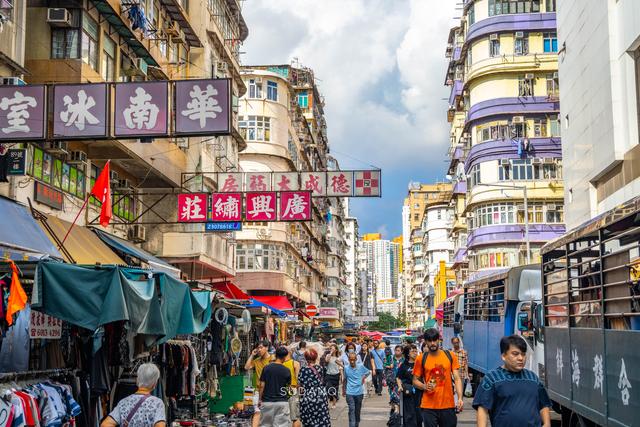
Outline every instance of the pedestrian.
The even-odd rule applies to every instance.
[[[137,391],[133,394],[119,401],[117,405],[101,423],[99,427],[114,427],[118,426],[141,427],[165,427],[166,423],[165,406],[163,401],[157,397],[151,396],[151,392],[155,389],[160,376],[160,372],[157,366],[151,362],[140,365],[137,371]]]
[[[301,392],[300,405],[300,416],[303,427],[331,427],[327,394],[325,387],[325,383],[326,369],[318,364],[318,352],[314,349],[310,349],[305,352],[305,357],[307,362],[307,366],[301,368],[299,376],[300,394]]]
[[[292,427],[301,427],[300,419],[299,398],[300,396],[298,390],[298,378],[301,367],[299,362],[293,360],[291,352],[289,352],[285,361],[283,364],[291,373],[291,387],[289,395],[289,400],[290,418],[292,422]]]
[[[304,341],[300,341],[297,348],[293,353],[293,360],[297,361],[300,365],[302,367],[306,366],[306,360],[304,356],[305,351],[306,353],[306,349],[307,343]]]
[[[335,409],[339,396],[339,386],[341,378],[341,374],[344,367],[338,347],[335,344],[331,346],[330,351],[325,357],[326,371],[327,371],[326,378],[326,387],[329,400],[331,404],[331,409]]]
[[[422,425],[422,420],[420,408],[420,403],[422,392],[413,386],[413,373],[415,361],[418,355],[417,345],[409,344],[403,348],[404,358],[398,369],[396,377],[396,381],[402,400],[403,427],[417,427]]]
[[[260,420],[259,427],[287,427],[291,426],[289,400],[289,393],[292,377],[289,369],[283,365],[290,351],[285,347],[277,347],[275,354],[275,362],[267,365],[262,371],[260,378],[259,392],[261,401]]]
[[[385,378],[389,391],[391,405],[401,405],[399,390],[396,380],[398,369],[404,360],[403,349],[403,345],[397,345],[391,356],[390,346],[388,346],[390,355],[390,360],[385,359]]]
[[[486,374],[477,390],[472,406],[477,410],[477,427],[487,427],[489,419],[492,426],[509,427],[532,426],[530,427],[551,426],[550,413],[551,402],[543,385],[536,374],[525,368],[527,344],[520,336],[512,335],[501,338],[500,348],[503,365]]]
[[[376,394],[381,397],[382,393],[384,374],[384,370],[385,350],[381,348],[378,340],[374,340],[373,345],[373,350],[372,348],[371,353],[375,366],[375,375],[373,378],[374,385]]]
[[[458,372],[459,364],[456,356],[448,351],[439,349],[439,331],[432,327],[424,333],[425,348],[423,354],[419,355],[415,361],[413,373],[413,386],[423,391],[421,401],[421,413],[425,427],[454,427],[457,423],[456,412],[462,411],[464,403],[462,398],[455,402],[453,391],[454,385],[457,394],[462,397],[462,382]]]
[[[463,382],[463,393],[465,389],[466,391],[466,386],[469,380],[468,361],[468,355],[466,350],[462,348],[462,344],[459,337],[454,337],[451,339],[452,347],[451,352],[457,356],[460,367],[458,372]],[[462,398],[459,395],[458,398]]]
[[[248,371],[254,368],[253,382],[254,386],[258,387],[259,383],[259,379],[265,366],[273,361],[273,357],[268,351],[270,345],[268,341],[260,341],[257,345],[252,352],[245,365],[245,370]]]
[[[371,371],[365,367],[363,363],[358,363],[356,353],[349,353],[348,358],[349,364],[344,369],[344,377],[342,392],[346,399],[349,411],[349,427],[359,427],[361,415],[362,402],[364,397],[364,385],[367,378],[371,375]]]
[[[367,396],[369,398],[372,386],[372,382],[376,380],[375,379],[376,371],[374,361],[367,343],[363,342],[359,356],[362,363],[366,369],[370,370],[371,375],[367,377],[366,382],[366,386]]]
[[[347,365],[348,365],[348,354],[351,352],[356,353],[358,359],[358,363],[362,363],[362,361],[360,357],[360,352],[357,348],[355,343],[351,342],[350,342],[345,345],[345,347],[344,351],[341,357],[341,359],[343,367]]]

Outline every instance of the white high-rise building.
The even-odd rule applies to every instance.
[[[365,237],[361,242],[365,259],[364,263],[368,275],[371,279],[371,292],[368,297],[370,304],[374,307],[376,312],[389,312],[397,315],[400,310],[400,306],[398,296],[398,260],[400,248],[399,244],[387,240],[381,239],[379,235],[370,235],[365,235]]]
[[[353,316],[361,313],[361,284],[359,271],[358,256],[359,234],[358,222],[357,218],[350,216],[348,200],[347,198],[346,205],[345,232],[345,241],[347,246],[345,258],[346,258],[346,282],[349,293],[348,300],[343,304],[344,316]]]

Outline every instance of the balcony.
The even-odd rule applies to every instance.
[[[532,53],[525,55],[504,54],[498,56],[485,58],[474,62],[468,67],[465,84],[479,77],[500,73],[519,73],[536,71],[537,72],[552,72],[557,71],[558,65],[558,57],[557,53],[544,53]]]
[[[168,232],[162,234],[162,247],[159,256],[174,265],[178,266],[184,274],[188,275],[193,280],[227,278],[235,276],[235,251],[227,239],[215,234]]]

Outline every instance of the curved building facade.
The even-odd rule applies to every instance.
[[[477,0],[465,2],[463,15],[458,26],[451,30],[447,55],[450,59],[446,82],[451,88],[449,119],[451,123],[451,161],[449,171],[454,183],[455,226],[451,234],[456,244],[455,265],[469,268],[470,272],[493,268],[506,267],[539,261],[539,248],[547,241],[564,233],[562,162],[559,111],[559,83],[557,69],[558,49],[554,0]],[[459,239],[467,235],[466,246]]]

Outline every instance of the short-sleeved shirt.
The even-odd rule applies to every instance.
[[[380,348],[371,351],[371,355],[373,358],[375,365],[376,370],[380,370],[384,369],[385,350]]]
[[[526,369],[516,373],[500,367],[485,375],[476,393],[473,403],[475,409],[481,406],[489,412],[491,425],[509,427],[538,427],[542,425],[540,410],[551,405],[547,392],[536,374]]]
[[[433,392],[422,392],[421,408],[430,409],[450,409],[455,407],[452,377],[452,369],[455,370],[459,369],[459,364],[456,355],[451,353],[451,363],[443,350],[440,350],[436,355],[430,354],[428,351],[418,356],[415,362],[413,374],[421,379],[427,385],[432,379],[435,383],[435,388]],[[423,371],[423,357],[427,357],[425,368]]]
[[[280,363],[273,363],[266,366],[262,371],[260,381],[265,383],[262,398],[262,402],[287,402],[290,396],[289,389],[292,376],[290,371],[287,367]]]
[[[129,427],[151,427],[160,422],[166,421],[165,407],[162,400],[154,396],[149,396],[140,406],[136,411],[129,423]],[[121,400],[108,416],[115,420],[118,425],[123,425],[130,413],[139,401],[145,396],[141,394],[133,394]]]
[[[253,364],[253,365],[255,372],[255,377],[256,386],[261,376],[263,370],[265,366],[266,366],[273,361],[273,358],[270,354],[269,357],[265,357],[254,359]]]
[[[366,368],[363,364],[357,363],[355,368],[350,365],[345,366],[344,371],[345,376],[346,380],[346,394],[356,396],[364,394],[364,389],[363,380],[366,376],[370,375],[370,370]]]

